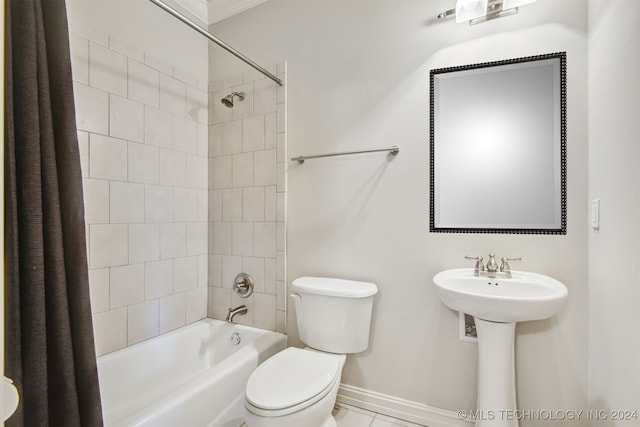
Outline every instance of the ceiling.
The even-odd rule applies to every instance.
[[[186,12],[194,18],[205,27],[212,24],[254,7],[267,0],[171,0],[165,2],[169,4],[172,3],[184,12]]]

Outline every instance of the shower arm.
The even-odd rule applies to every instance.
[[[276,76],[265,69],[226,43],[210,33],[188,18],[163,2],[159,0],[148,0],[153,4],[162,9],[205,37],[250,66],[278,84],[279,86],[283,85],[282,81]]]

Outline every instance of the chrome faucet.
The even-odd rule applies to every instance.
[[[227,322],[233,322],[234,317],[237,315],[246,315],[248,311],[248,310],[247,306],[243,305],[242,305],[235,308],[230,308],[228,309],[228,313],[226,319]]]
[[[499,267],[495,259],[495,254],[489,254],[489,259],[486,264],[486,268],[483,262],[483,257],[473,257],[465,256],[465,259],[474,260],[476,261],[474,269],[474,276],[480,276],[485,275],[484,271],[489,278],[495,278],[498,272],[504,273],[504,278],[511,278],[512,274],[510,268],[509,261],[519,261],[523,258],[512,258],[502,257],[500,266]]]
[[[503,257],[501,259],[500,271],[504,273],[507,278],[511,278],[512,276],[509,263],[508,261],[520,261],[523,259],[519,257],[515,258],[511,258]]]
[[[474,269],[474,274],[475,276],[479,276],[481,272],[483,272],[485,269],[483,262],[483,257],[475,257],[465,256],[465,259],[471,260],[475,260],[476,261]]]
[[[499,267],[495,259],[495,254],[490,253],[488,256],[489,256],[489,260],[487,261],[486,268],[488,277],[492,278],[496,278],[495,277]]]

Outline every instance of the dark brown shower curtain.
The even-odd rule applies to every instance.
[[[102,425],[102,419],[89,295],[82,184],[76,127],[65,0],[6,0],[5,38],[5,249],[6,253],[5,290],[5,373],[16,382],[21,400],[17,411],[6,423],[10,426],[85,426]]]

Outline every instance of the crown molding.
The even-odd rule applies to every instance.
[[[267,0],[209,0],[208,5],[209,3],[208,24],[210,25],[252,8],[266,1]],[[195,1],[197,0],[190,0]]]
[[[208,19],[208,4],[207,0],[162,0],[169,5],[177,6],[176,9],[184,13],[190,17],[194,19],[205,28],[207,27]]]

